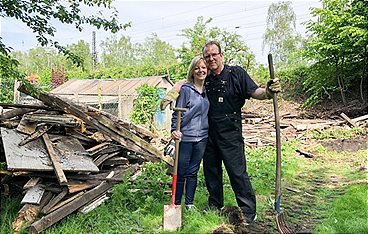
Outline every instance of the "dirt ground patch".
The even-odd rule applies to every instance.
[[[359,150],[368,149],[368,136],[360,136],[360,137],[353,139],[340,139],[330,140],[326,141],[326,140],[320,142],[322,145],[330,151],[340,152],[344,151],[351,152],[355,152]]]

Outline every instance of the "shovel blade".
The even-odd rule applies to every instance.
[[[167,231],[174,231],[180,228],[182,223],[182,217],[181,206],[179,205],[164,205],[164,230]]]

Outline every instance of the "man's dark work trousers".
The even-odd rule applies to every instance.
[[[222,161],[228,174],[236,199],[238,205],[242,210],[247,221],[253,221],[256,214],[256,198],[248,175],[246,171],[246,163],[244,151],[244,145],[241,127],[241,118],[240,113],[235,113],[225,114],[210,115],[209,122],[209,138],[203,160],[204,172],[206,184],[209,194],[209,207],[220,209],[224,206],[223,184]]]

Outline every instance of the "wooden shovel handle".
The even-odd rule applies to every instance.
[[[180,141],[176,139],[175,142],[175,155],[174,168],[172,184],[172,205],[176,204],[175,203],[176,190],[177,176],[179,153],[179,145]],[[181,112],[185,112],[187,110],[184,108],[174,108],[173,110],[177,112],[177,120],[176,131],[180,131],[181,125]]]
[[[281,186],[281,141],[280,126],[280,122],[278,104],[278,98],[276,93],[273,93],[273,103],[275,120],[276,138],[276,170],[275,191],[275,207],[276,211],[280,212],[280,208]],[[273,63],[272,54],[268,54],[268,60],[270,76],[270,79],[273,80],[275,79]]]

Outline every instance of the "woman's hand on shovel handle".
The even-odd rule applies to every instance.
[[[178,140],[180,141],[182,137],[182,133],[178,131],[173,131],[171,135],[173,139]]]

